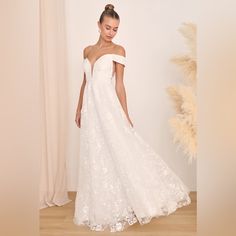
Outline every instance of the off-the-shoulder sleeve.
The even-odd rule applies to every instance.
[[[124,65],[125,67],[126,63],[126,57],[125,57],[121,55],[115,54],[114,53],[113,58],[114,61]]]

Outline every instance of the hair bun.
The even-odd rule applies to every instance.
[[[114,5],[110,4],[108,4],[105,6],[105,10],[114,10]]]

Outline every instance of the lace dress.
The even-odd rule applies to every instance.
[[[128,121],[117,96],[112,80],[114,78],[113,71],[113,61],[121,64],[125,67],[126,57],[116,54],[105,54],[98,58],[93,66],[87,58],[84,59],[83,66],[86,76],[86,82],[81,113],[80,144],[78,183],[73,222],[77,225],[87,225],[91,230],[100,231],[108,231],[113,232],[122,231],[129,226],[137,222],[142,225],[150,222],[152,218],[170,214],[178,208],[185,206],[191,203],[189,195],[189,190],[179,177],[170,169],[164,161],[142,137],[137,132]]]

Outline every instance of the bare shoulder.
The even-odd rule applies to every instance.
[[[90,46],[86,46],[83,51],[83,55],[85,59],[92,48],[92,45],[88,45]]]
[[[118,45],[118,43],[115,47],[115,51],[117,54],[125,57],[126,56],[126,52],[124,47],[122,45]]]

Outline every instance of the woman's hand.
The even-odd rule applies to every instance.
[[[128,120],[132,127],[133,127],[133,124],[130,118],[128,116],[127,118]]]
[[[75,121],[78,127],[80,128],[81,126],[81,111],[79,110],[77,110],[76,113]]]

